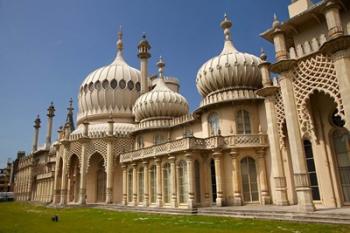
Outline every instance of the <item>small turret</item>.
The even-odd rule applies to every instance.
[[[143,34],[142,38],[139,43],[138,46],[138,56],[140,60],[140,64],[141,80],[141,94],[143,94],[148,91],[148,60],[151,56],[151,53],[150,55],[149,51],[151,47],[147,39],[145,34]]]

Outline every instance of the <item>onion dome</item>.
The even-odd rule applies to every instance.
[[[157,119],[161,118],[167,119],[184,115],[188,113],[189,109],[188,104],[185,98],[181,95],[173,91],[166,86],[164,79],[163,72],[165,64],[161,57],[157,65],[159,69],[159,77],[156,86],[151,91],[144,94],[139,97],[135,103],[133,110],[134,116],[135,114],[136,121],[143,121],[153,119]]]
[[[141,75],[140,71],[128,65],[123,57],[123,51],[122,32],[118,32],[117,53],[114,61],[110,64],[97,69],[89,74],[80,86],[79,100],[78,125],[85,121],[91,122],[92,121],[105,121],[107,122],[111,114],[114,120],[121,122],[132,122],[133,118],[132,111],[133,104],[140,95],[141,85]]]
[[[202,65],[197,74],[196,82],[197,88],[204,98],[200,106],[206,105],[210,103],[238,99],[255,97],[254,90],[258,89],[261,85],[261,75],[258,66],[260,62],[259,58],[251,54],[239,52],[234,46],[231,38],[231,34],[230,30],[232,23],[225,14],[224,19],[220,25],[224,32],[225,39],[223,51],[217,56],[212,58]]]

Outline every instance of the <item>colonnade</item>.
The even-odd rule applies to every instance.
[[[53,191],[53,178],[49,179],[38,180],[36,186],[35,193],[34,191],[33,196],[32,200],[35,201],[46,202],[50,202],[52,201]]]

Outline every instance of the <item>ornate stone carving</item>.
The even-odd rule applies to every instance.
[[[293,71],[293,85],[301,132],[302,136],[315,137],[312,119],[308,107],[308,102],[311,94],[317,91],[322,92],[332,97],[337,105],[339,116],[344,120],[344,112],[337,79],[334,66],[330,57],[322,54],[317,54],[304,60],[299,61]]]

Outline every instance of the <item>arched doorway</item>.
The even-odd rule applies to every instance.
[[[68,182],[69,186],[68,187],[68,201],[71,202],[78,202],[79,185],[80,181],[80,174],[79,163],[79,159],[77,155],[73,154],[70,158],[69,163]]]
[[[240,164],[241,170],[242,183],[243,201],[246,203],[256,202],[259,201],[259,195],[257,179],[257,174],[255,160],[250,157],[246,157],[241,160]]]
[[[89,164],[87,175],[87,182],[86,186],[87,194],[87,202],[92,203],[101,202],[105,202],[106,194],[106,174],[104,164],[104,159],[102,155],[98,153],[96,153],[91,156],[90,155]]]
[[[212,203],[216,203],[217,196],[216,179],[216,173],[214,159],[211,159],[210,162],[210,177],[211,187],[211,191]]]
[[[345,122],[337,115],[337,111],[335,111],[332,116],[332,123],[336,128],[332,134],[332,138],[334,151],[336,159],[337,170],[339,173],[339,181],[342,193],[343,203],[348,205],[350,202],[350,135],[348,131],[344,128]]]

